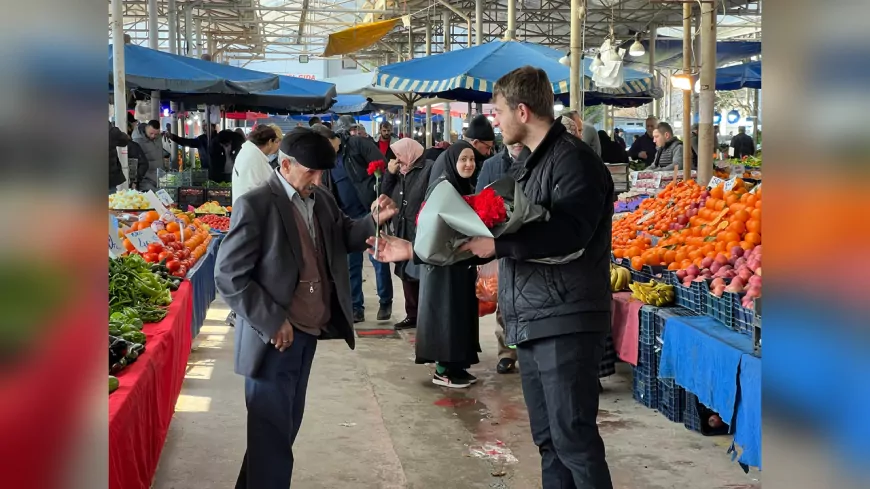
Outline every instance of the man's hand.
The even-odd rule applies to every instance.
[[[394,158],[395,159],[391,159],[388,163],[388,170],[391,174],[395,174],[398,170],[399,167],[398,160]]]
[[[495,255],[495,247],[493,238],[481,237],[476,237],[471,240],[460,247],[458,251],[470,251],[475,255],[482,258],[488,258]]]
[[[387,263],[406,261],[413,259],[413,247],[411,242],[392,236],[382,234],[377,241],[378,246],[377,250],[373,249],[376,241],[374,236],[367,239],[367,244],[372,248],[368,250],[368,253],[373,256],[376,261]]]
[[[286,319],[283,324],[275,336],[271,340],[271,342],[281,353],[291,346],[294,340],[294,334],[293,327]]]
[[[388,222],[397,214],[398,210],[394,202],[386,195],[382,194],[373,203],[371,208],[372,216],[378,226]]]
[[[640,159],[647,159],[648,157],[648,155],[646,151],[640,151],[638,154],[638,155]]]

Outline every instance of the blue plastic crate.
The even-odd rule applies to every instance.
[[[697,406],[698,401],[696,396],[689,391],[685,391],[685,399],[683,415],[683,424],[688,429],[700,433],[702,432],[701,425],[701,421],[698,413]]]
[[[656,336],[654,323],[657,312],[660,308],[649,305],[643,305],[640,310],[639,337],[639,341],[641,345],[655,345]]]
[[[685,287],[677,278],[675,274],[671,274],[671,283],[674,287],[675,293],[675,301],[676,305],[690,310],[698,314],[703,315],[706,309],[706,299],[702,297],[701,283],[693,282],[690,287]]]
[[[648,369],[652,378],[656,378],[658,371],[657,353],[660,351],[661,345],[651,345],[639,344],[638,349],[639,347],[638,363]]]
[[[755,317],[755,313],[754,309],[743,307],[741,303],[744,294],[730,294],[732,297],[733,318],[732,329],[747,335],[752,336],[754,327]]]
[[[662,281],[666,281],[666,275],[663,273],[666,271],[665,267],[660,265],[654,266],[645,265],[639,271],[629,267],[633,282],[647,283],[653,280]]]
[[[686,394],[684,389],[675,383],[674,379],[658,379],[658,411],[673,422],[682,423],[683,421],[685,405],[685,398]]]
[[[705,291],[706,295],[707,311],[707,315],[715,319],[728,327],[732,327],[733,321],[733,308],[732,293],[724,292],[722,297],[717,297],[711,293],[708,286]]]
[[[657,309],[654,319],[654,333],[656,338],[659,339],[663,338],[663,333],[667,319],[671,317],[686,317],[699,316],[696,313],[683,307],[668,307],[666,308],[657,308]]]
[[[638,367],[633,369],[633,396],[635,400],[647,407],[655,410],[658,406],[658,383],[655,375],[651,376],[645,373],[642,364],[639,364]]]

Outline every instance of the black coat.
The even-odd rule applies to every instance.
[[[396,203],[398,210],[392,221],[394,236],[413,242],[416,235],[416,218],[426,195],[432,169],[434,162],[426,160],[422,155],[411,167],[405,175],[398,171],[394,174],[388,172],[384,177],[382,192],[390,197]],[[406,262],[396,263],[395,272],[397,276],[404,280],[409,279],[404,272]]]
[[[340,151],[343,157],[343,166],[357,193],[361,204],[368,209],[376,199],[377,195],[374,187],[376,180],[374,176],[367,173],[369,163],[376,161],[387,161],[375,142],[369,138],[357,136],[351,136],[346,133],[339,133],[341,144]],[[340,201],[338,193],[333,187],[335,197]],[[379,182],[383,185],[384,178]]]
[[[730,146],[734,148],[734,158],[740,159],[744,156],[753,156],[755,153],[755,144],[752,137],[744,133],[739,133],[731,139]]]
[[[209,156],[208,169],[209,179],[216,182],[228,182],[232,180],[225,171],[225,163],[226,157],[223,143],[230,143],[231,156],[235,159],[245,141],[245,137],[231,130],[222,130],[217,135],[212,137],[209,147]]]
[[[590,147],[566,132],[563,125],[556,121],[539,145],[519,167],[515,167],[517,180],[531,203],[540,205],[549,211],[549,220],[526,224],[515,233],[504,235],[495,240],[496,255],[499,259],[499,290],[498,305],[504,321],[507,345],[514,345],[535,339],[579,332],[606,332],[610,330],[611,298],[609,279],[613,201],[613,180],[601,159]],[[575,258],[563,264],[534,263],[529,260],[567,257]]]
[[[122,184],[126,181],[123,172],[116,147],[127,147],[130,141],[129,136],[119,129],[109,123],[109,177],[109,186],[112,188]]]
[[[479,260],[474,259],[447,266],[436,266],[425,264],[420,267],[420,286],[416,340],[416,363],[428,363],[434,361],[455,363],[468,366],[479,362],[478,352],[480,351],[478,305],[475,288]],[[467,179],[461,179],[456,171],[456,159],[463,148],[470,145],[466,142],[460,141],[444,152],[432,168],[427,192],[427,196],[435,186],[445,180],[450,181],[461,194],[466,195],[473,193],[473,187]]]

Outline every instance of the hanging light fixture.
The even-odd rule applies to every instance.
[[[594,59],[590,66],[591,69],[594,70],[600,67],[604,64],[601,59],[601,55],[600,52],[599,52]]]
[[[643,56],[646,52],[644,47],[640,40],[641,32],[637,32],[635,37],[635,41],[632,44],[629,49],[629,55],[633,57],[638,57]]]
[[[554,112],[559,113],[564,110],[564,105],[561,103],[557,102],[554,106]]]
[[[685,91],[689,91],[693,90],[694,82],[695,81],[691,73],[679,73],[671,76],[671,81],[672,87],[681,90]]]
[[[570,66],[570,50],[567,54],[559,59],[559,63],[565,66]]]

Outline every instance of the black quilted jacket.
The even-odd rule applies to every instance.
[[[515,165],[512,169],[530,201],[541,205],[550,211],[549,221],[526,224],[516,233],[502,236],[496,240],[496,254],[499,260],[499,307],[505,323],[507,345],[514,345],[535,339],[577,332],[604,332],[610,329],[611,299],[609,272],[611,241],[613,184],[609,171],[590,147],[565,131],[564,126],[556,122],[541,143],[522,165]],[[582,249],[582,254],[572,261],[558,266],[527,261],[576,254]]]

